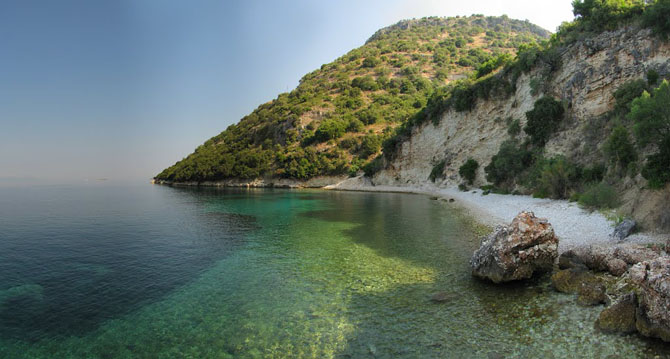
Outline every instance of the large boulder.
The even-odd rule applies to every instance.
[[[480,247],[473,255],[470,262],[472,269],[472,274],[477,277],[490,280],[496,283],[518,280],[530,278],[537,271],[550,271],[557,256],[558,240],[551,225],[546,219],[538,218],[531,212],[522,212],[517,215],[509,226],[499,226],[489,235],[482,239]]]
[[[636,326],[639,332],[646,336],[659,338],[665,341],[670,341],[670,257],[666,256],[662,256],[652,260],[639,263],[630,268],[629,271],[631,280],[637,285],[638,291],[638,307],[636,315]]]

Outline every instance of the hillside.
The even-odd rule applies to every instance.
[[[648,4],[634,1],[612,2],[575,2],[576,21],[562,27],[545,46],[534,49],[522,49],[517,59],[492,76],[474,81],[469,85],[435,93],[420,114],[397,130],[384,144],[384,154],[369,173],[373,185],[401,186],[476,187],[492,192],[530,194],[536,197],[574,200],[587,208],[613,210],[616,217],[633,216],[646,229],[670,231],[670,87],[665,79],[670,78],[670,49],[669,36],[670,1],[659,1]]]
[[[380,153],[382,142],[393,136],[397,127],[413,119],[438,89],[468,82],[471,77],[484,76],[511,59],[518,47],[548,39],[549,32],[525,21],[512,20],[506,17],[475,17],[440,18],[435,17],[403,21],[378,31],[362,46],[304,76],[295,90],[281,94],[274,100],[260,106],[250,114],[200,146],[190,155],[157,175],[156,180],[169,182],[242,181],[263,178],[306,180],[319,176],[356,174]]]

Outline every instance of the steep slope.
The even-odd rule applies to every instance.
[[[425,105],[435,89],[470,76],[476,68],[481,76],[510,58],[520,45],[542,40],[550,36],[547,31],[527,22],[501,17],[472,16],[452,18],[429,18],[403,21],[378,31],[365,44],[302,78],[298,87],[290,93],[281,94],[274,100],[259,107],[239,122],[206,142],[193,153],[156,176],[157,181],[202,183],[208,181],[225,181],[229,184],[254,182],[266,184],[282,179],[307,180],[318,176],[354,174],[379,153],[382,141],[391,136],[394,128],[409,120]]]
[[[374,185],[414,186],[434,182],[438,186],[467,185],[460,168],[469,160],[477,161],[473,185],[501,192],[517,192],[555,198],[571,198],[596,207],[620,207],[621,214],[634,216],[648,229],[670,230],[670,162],[665,154],[669,152],[667,140],[649,144],[643,121],[645,115],[655,125],[649,128],[662,134],[670,123],[661,124],[670,115],[670,105],[657,107],[655,113],[644,113],[644,102],[661,95],[663,88],[662,78],[670,78],[670,44],[667,40],[668,29],[663,27],[670,15],[670,1],[659,1],[646,6],[635,2],[629,10],[617,12],[624,15],[603,24],[584,14],[562,29],[547,47],[535,53],[521,52],[518,61],[510,64],[493,76],[461,90],[434,95],[424,117],[433,119],[410,123],[385,144],[385,154],[371,180]],[[477,95],[477,88],[487,88],[500,83],[508,84],[512,91],[490,90],[491,94],[484,99]],[[470,94],[468,107],[456,106],[463,93]],[[576,2],[575,13],[582,3]],[[529,57],[532,61],[519,64]],[[596,10],[608,13],[596,5]]]

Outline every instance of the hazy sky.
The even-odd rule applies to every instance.
[[[553,32],[561,22],[572,19],[571,0],[486,1],[358,0],[319,1],[109,0],[1,0],[0,5],[0,180],[11,178],[36,178],[62,182],[101,178],[117,180],[146,180],[191,152],[194,148],[253,110],[258,105],[294,88],[301,76],[361,45],[378,29],[406,18],[479,14],[502,15],[528,20]]]

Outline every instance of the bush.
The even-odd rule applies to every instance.
[[[520,122],[519,118],[514,120],[510,121],[508,127],[508,133],[511,137],[515,137],[519,134],[521,130]]]
[[[343,136],[345,132],[347,125],[344,121],[336,120],[332,119],[324,120],[316,131],[314,135],[314,141],[319,142],[324,142],[332,139],[336,139]]]
[[[434,166],[430,173],[429,178],[434,183],[437,179],[445,177],[444,176],[444,171],[446,163],[446,161],[445,160],[441,160],[441,161],[434,165]]]
[[[531,143],[539,146],[543,146],[549,138],[558,128],[559,124],[564,112],[564,109],[561,103],[553,98],[549,97],[542,97],[535,102],[534,107],[531,111],[526,112],[527,124],[524,128],[524,130],[530,137]]]
[[[649,156],[645,165],[642,170],[643,177],[649,181],[648,186],[655,189],[662,188],[666,183],[670,182],[670,137],[666,137],[666,139],[660,144],[658,152]]]
[[[613,130],[611,134],[606,141],[604,145],[603,150],[610,159],[610,161],[620,168],[623,169],[627,169],[629,164],[637,159],[637,153],[629,138],[628,130],[623,125],[618,125]]]
[[[568,198],[569,191],[577,181],[579,176],[579,171],[577,167],[569,162],[564,157],[560,156],[548,160],[542,161],[542,166],[533,196],[544,198],[563,199]]]
[[[365,59],[364,59],[362,63],[362,67],[367,68],[373,68],[377,66],[381,63],[381,60],[379,58],[373,57],[369,57]]]
[[[645,146],[649,144],[658,144],[666,137],[670,136],[670,105],[670,86],[665,79],[658,88],[654,90],[652,95],[645,91],[641,96],[633,100],[629,117],[635,122],[634,131],[640,145]]]
[[[670,0],[656,0],[653,4],[645,9],[643,16],[643,25],[652,29],[657,34],[666,39],[670,33],[670,22],[667,20],[670,19]]]
[[[359,150],[359,154],[362,158],[366,158],[373,154],[376,154],[381,148],[381,142],[382,142],[380,137],[376,135],[368,135],[363,137]]]
[[[375,158],[370,162],[363,166],[363,170],[366,177],[371,177],[378,172],[383,169],[383,156],[379,156]]]
[[[351,83],[351,86],[354,87],[358,88],[364,91],[374,91],[379,89],[377,82],[372,76],[366,75],[367,76],[358,77],[354,78]]]
[[[647,72],[647,82],[649,86],[651,86],[655,85],[658,81],[660,77],[659,73],[656,70],[652,69]]]
[[[346,132],[360,132],[364,131],[365,127],[365,126],[361,120],[353,118],[351,119],[350,119],[346,128]]]
[[[487,181],[492,182],[495,186],[510,185],[516,177],[517,177],[533,163],[533,157],[531,152],[525,149],[518,147],[513,141],[506,141],[501,146],[497,154],[493,156],[490,163],[485,167],[486,177]]]
[[[603,208],[607,208],[609,209],[618,207],[619,203],[619,197],[617,191],[610,185],[601,182],[590,185],[578,198],[578,203],[582,206],[593,209]]]
[[[459,169],[459,174],[462,178],[466,180],[469,185],[472,185],[476,177],[476,172],[479,167],[479,165],[477,161],[471,158],[469,158]]]
[[[615,106],[615,110],[621,113],[628,113],[631,108],[631,104],[634,99],[638,97],[646,90],[647,84],[644,80],[634,80],[625,83],[620,86],[613,94],[616,102]]]

